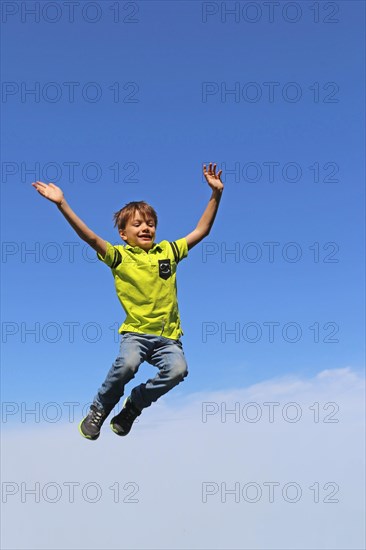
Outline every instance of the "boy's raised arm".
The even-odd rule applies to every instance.
[[[224,186],[220,178],[222,171],[221,169],[216,175],[216,164],[212,166],[211,162],[207,171],[206,169],[206,165],[203,166],[203,172],[207,182],[212,190],[212,194],[206,208],[195,229],[185,237],[188,245],[188,251],[205,237],[208,235],[214,222],[221,198],[222,193]]]
[[[92,231],[75,213],[68,204],[61,189],[52,183],[46,184],[37,180],[37,182],[31,183],[40,194],[47,199],[56,204],[58,208],[79,236],[86,242],[104,258],[106,253],[106,242]]]

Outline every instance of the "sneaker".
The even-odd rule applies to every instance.
[[[141,411],[136,407],[131,399],[131,397],[127,397],[124,403],[123,407],[121,411],[117,416],[113,417],[110,423],[111,429],[118,435],[123,436],[127,435],[130,431],[133,423],[137,417],[141,414]]]
[[[80,422],[79,427],[79,431],[83,437],[92,440],[96,440],[99,436],[101,427],[105,420],[107,416],[104,412],[98,409],[95,405],[91,405],[90,410],[87,416]]]

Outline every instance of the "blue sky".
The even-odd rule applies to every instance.
[[[344,402],[349,421],[333,439],[326,430],[324,440],[331,439],[335,480],[347,459],[338,449],[350,449],[355,461],[344,504],[352,502],[359,515],[360,464],[358,420],[362,406],[359,398],[364,360],[364,128],[365,4],[359,1],[279,3],[271,20],[268,3],[175,1],[106,2],[78,2],[73,21],[63,2],[2,2],[2,273],[2,400],[15,406],[3,426],[12,438],[6,459],[8,480],[25,471],[31,480],[40,475],[35,467],[15,462],[24,435],[35,463],[46,470],[54,458],[38,425],[33,445],[35,422],[19,424],[21,403],[30,408],[36,403],[90,403],[119,350],[117,328],[125,318],[116,296],[110,271],[78,237],[54,205],[42,198],[30,184],[37,179],[59,185],[73,210],[100,236],[115,244],[121,243],[112,221],[113,213],[132,200],[147,200],[158,212],[157,240],[182,238],[194,229],[212,193],[202,176],[202,165],[211,161],[223,169],[224,192],[213,230],[178,267],[178,296],[184,335],[182,339],[190,373],[186,380],[161,400],[137,429],[137,438],[125,458],[128,466],[145,453],[144,438],[154,433],[154,420],[167,410],[185,419],[180,404],[191,400],[229,399],[236,390],[242,399],[256,399],[258,386],[263,397],[296,401],[305,387],[307,409],[314,401]],[[253,544],[295,549],[296,528],[285,542],[283,525],[271,540],[242,539],[227,516],[222,523],[230,530],[232,547],[253,548]],[[81,464],[104,460],[103,447],[86,448],[75,427],[59,424],[59,440],[78,449]],[[329,515],[327,524],[318,525],[319,538],[306,539],[309,548],[324,548],[333,525],[345,525],[344,532],[354,532],[352,515],[342,522]],[[212,479],[221,479],[226,470],[240,477],[240,460],[235,464],[222,458],[212,466]],[[162,420],[160,448],[174,461],[175,450],[167,447],[174,438]],[[195,431],[195,413],[189,414],[181,432],[200,441],[202,425]],[[62,541],[66,548],[103,546],[102,529],[93,541]],[[156,372],[152,366],[144,364],[127,391]],[[214,429],[204,437],[211,454],[200,458],[215,461],[216,437]],[[60,461],[59,475],[84,479],[83,470],[64,468]],[[225,442],[240,452],[237,434],[227,429]],[[314,425],[299,435],[313,450]],[[33,536],[34,547],[54,548],[52,540]],[[319,459],[326,476],[329,457],[325,446]],[[271,480],[283,474],[279,453],[277,470],[266,472]],[[19,548],[28,541],[12,540],[10,531],[7,547]],[[197,542],[197,547],[214,547],[215,537]],[[314,463],[308,467],[309,483],[319,474]],[[353,548],[362,548],[362,534],[349,541]],[[185,533],[185,544],[195,545],[195,533]],[[143,484],[153,503],[157,488]],[[236,16],[225,14],[225,7],[239,6]],[[173,468],[167,472],[166,484],[177,479]],[[181,546],[168,537],[164,543],[168,549]],[[189,495],[177,504],[192,509]],[[9,515],[18,521],[20,510],[16,505]],[[149,542],[138,539],[135,547],[148,548]],[[163,548],[158,536],[150,544]],[[111,457],[116,449],[107,438]],[[258,463],[254,454],[248,472]],[[150,479],[146,464],[140,473]],[[133,538],[126,538],[127,547],[133,548]],[[192,457],[191,472],[198,467]]]
[[[108,2],[103,2],[96,16],[90,8],[85,17],[100,17],[94,24],[82,19],[81,7],[71,24],[69,12],[60,10],[58,22],[50,23],[56,11],[40,12],[39,24],[28,13],[7,14],[3,28],[3,79],[7,85],[3,101],[3,260],[4,279],[3,318],[6,322],[3,373],[6,395],[38,399],[91,398],[119,349],[109,325],[123,322],[123,313],[115,296],[112,278],[104,265],[83,260],[82,243],[53,205],[40,197],[30,185],[36,178],[61,185],[71,206],[96,233],[117,244],[120,239],[111,221],[112,214],[130,200],[147,200],[159,214],[157,240],[181,238],[195,227],[211,194],[201,175],[202,163],[212,161],[224,169],[225,188],[217,218],[210,235],[192,251],[180,266],[178,281],[184,345],[192,373],[179,392],[244,385],[288,372],[313,374],[321,367],[362,367],[363,351],[363,155],[363,3],[357,2],[338,3],[337,16],[322,6],[317,24],[307,2],[298,3],[297,11],[275,12],[272,24],[264,5],[258,23],[245,21],[243,7],[238,23],[228,16],[225,23],[221,3],[214,4],[219,13],[203,17],[207,6],[198,2],[140,2],[134,16],[125,7],[118,24],[112,21]],[[94,343],[84,341],[81,330],[88,322],[100,325],[101,338]],[[23,332],[37,324],[48,333],[37,342]],[[205,93],[207,81],[213,90],[240,88],[240,96]],[[73,342],[69,342],[68,327],[62,323],[80,323]],[[282,334],[286,323],[296,323],[288,338],[300,339],[290,344]],[[112,102],[118,81],[122,99],[131,98],[137,102]],[[220,337],[239,322],[240,337]],[[278,323],[273,343],[269,341],[268,323]],[[203,342],[206,323],[217,332]],[[66,82],[76,82],[73,104]],[[39,97],[20,93],[39,86]],[[221,255],[221,251],[236,249],[240,257]],[[269,261],[269,243],[275,243],[273,263]],[[39,246],[39,258],[24,251]],[[247,323],[255,323],[248,335],[247,342],[244,336]],[[71,246],[75,247],[75,263],[69,262]],[[297,262],[290,261],[294,254],[302,254]],[[97,90],[102,95],[98,101],[92,101]],[[258,102],[249,102],[257,94],[262,94]],[[261,255],[257,262],[249,261],[257,254]],[[59,323],[54,331],[47,323]],[[319,327],[319,343],[313,336]],[[256,17],[249,9],[245,18]],[[270,81],[274,96],[269,101]],[[53,385],[44,384],[52,375]],[[88,339],[95,339],[91,328]]]

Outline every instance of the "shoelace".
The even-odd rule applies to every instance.
[[[103,419],[104,416],[103,413],[97,410],[92,410],[92,412],[90,422],[98,426],[100,426],[99,425]]]

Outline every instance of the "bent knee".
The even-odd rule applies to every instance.
[[[170,372],[172,378],[178,380],[183,380],[187,375],[188,377],[188,369],[187,364],[183,361],[178,362],[174,363]]]
[[[137,355],[136,357],[132,356],[127,356],[129,357],[118,357],[114,363],[114,368],[119,371],[124,373],[128,372],[131,376],[135,375],[139,367],[140,363],[139,357]]]

